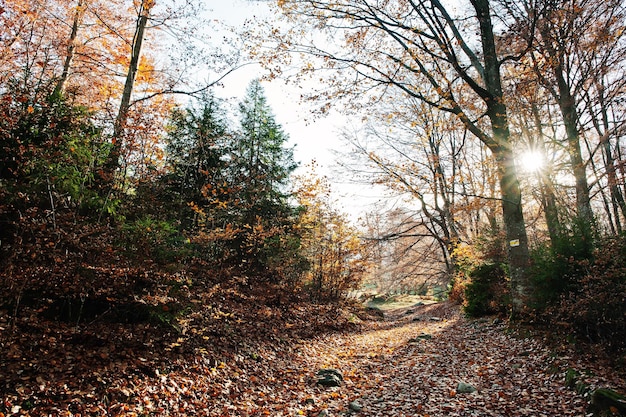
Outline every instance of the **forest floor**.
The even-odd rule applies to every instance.
[[[173,322],[157,324],[140,320],[124,323],[106,320],[107,310],[76,324],[44,317],[41,308],[24,307],[18,315],[7,309],[0,311],[0,416],[17,415],[47,416],[182,415],[213,416],[398,416],[585,416],[589,400],[564,386],[566,369],[578,370],[589,385],[625,389],[623,378],[612,370],[609,363],[589,351],[577,352],[570,346],[548,346],[536,335],[532,337],[520,328],[513,330],[500,319],[467,320],[459,312],[459,307],[448,302],[418,304],[391,309],[366,309],[347,304],[341,306],[309,303],[288,303],[269,294],[263,303],[231,288],[222,288],[191,302],[199,306]],[[322,369],[336,369],[342,376],[340,387],[319,386],[317,372]],[[459,383],[471,385],[475,391],[467,394]]]

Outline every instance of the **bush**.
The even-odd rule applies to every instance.
[[[501,233],[497,233],[490,231],[476,239],[475,245],[458,244],[452,253],[455,264],[455,274],[449,285],[448,298],[453,301],[462,304],[465,314],[471,317],[475,317],[502,312],[506,310],[508,294],[507,279],[505,264],[504,238]]]
[[[557,307],[550,313],[555,313],[554,319],[569,323],[577,334],[584,337],[593,342],[600,342],[610,351],[626,351],[626,262],[626,234],[619,237],[607,239],[599,245],[594,255],[594,261],[589,266],[585,274],[573,285],[568,293],[562,297]]]
[[[501,264],[494,264],[486,263],[477,266],[469,272],[469,281],[465,287],[463,308],[466,315],[473,317],[477,317],[506,311],[508,293],[506,282],[506,272]]]
[[[531,281],[533,297],[530,306],[540,311],[558,302],[562,296],[576,287],[581,277],[586,274],[589,264],[593,259],[593,240],[591,236],[590,226],[574,219],[568,224],[562,226],[558,236],[550,245],[546,243],[535,248],[531,253],[533,264],[531,275]]]
[[[180,258],[188,254],[186,239],[180,232],[171,222],[163,221],[159,221],[150,216],[145,216],[122,226],[122,243],[125,249],[131,253],[138,259],[151,259],[158,263],[165,264],[182,260]]]

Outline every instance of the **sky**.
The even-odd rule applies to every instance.
[[[363,214],[378,198],[370,192],[372,188],[350,182],[348,174],[339,172],[336,162],[342,152],[349,152],[349,146],[341,141],[341,130],[349,124],[348,120],[336,114],[323,118],[314,119],[307,105],[299,102],[300,90],[293,86],[287,86],[279,79],[263,83],[267,99],[277,121],[289,136],[291,144],[295,145],[294,158],[304,167],[314,160],[318,163],[318,173],[327,176],[333,189],[333,197],[340,204],[336,208],[348,214],[354,219]],[[206,4],[212,19],[216,19],[234,26],[240,26],[245,20],[257,16],[265,16],[268,12],[267,4],[261,1],[239,0],[209,0]],[[234,98],[237,102],[244,97],[246,88],[251,80],[264,74],[259,66],[246,66],[227,76],[215,91],[216,95],[223,98]]]

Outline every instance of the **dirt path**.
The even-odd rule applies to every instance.
[[[290,416],[391,416],[396,417],[477,416],[585,416],[586,400],[564,386],[564,372],[569,365],[583,370],[586,364],[573,358],[557,358],[537,340],[513,337],[503,325],[489,321],[469,321],[459,315],[458,306],[442,303],[386,311],[384,319],[360,322],[344,310],[334,321],[348,326],[347,331],[297,339],[263,323],[258,312],[259,321],[250,322],[258,332],[269,332],[262,343],[252,337],[219,354],[213,336],[196,336],[204,345],[186,345],[183,337],[158,349],[157,340],[145,339],[152,347],[129,344],[125,351],[115,352],[105,343],[73,345],[74,337],[62,342],[64,333],[48,330],[29,345],[7,349],[15,361],[5,363],[5,371],[18,369],[13,385],[4,387],[7,394],[0,404],[0,417],[11,415],[42,416],[207,416],[215,417]],[[325,387],[317,384],[316,372],[324,368],[337,369],[344,377],[339,387]],[[283,313],[292,317],[300,315],[302,321],[285,322],[285,328],[301,326],[312,320],[313,309],[294,308]],[[466,394],[458,387],[461,382],[472,386],[477,391]],[[26,354],[31,351],[44,354],[40,361]],[[609,375],[610,371],[601,371],[596,375]],[[201,332],[199,327],[190,331]]]
[[[446,303],[388,312],[384,321],[368,324],[361,333],[327,337],[300,345],[293,361],[300,372],[308,370],[310,374],[321,368],[335,368],[343,374],[344,384],[337,388],[323,388],[311,383],[310,377],[302,379],[301,392],[286,410],[284,402],[275,408],[271,402],[266,404],[271,414],[329,416],[355,414],[365,416],[584,416],[586,404],[582,398],[563,386],[563,375],[548,350],[533,340],[520,340],[505,334],[502,326],[488,322],[470,322],[460,317],[455,308]],[[466,393],[457,392],[460,381],[476,387],[476,392]]]

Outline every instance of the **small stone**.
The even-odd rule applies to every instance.
[[[472,393],[477,391],[477,389],[470,384],[463,382],[459,382],[458,386],[457,387],[457,393]]]
[[[363,408],[363,406],[359,403],[356,401],[354,401],[349,403],[349,409],[355,412],[360,412]]]
[[[417,343],[421,341],[428,340],[432,339],[433,336],[429,334],[423,333],[411,339],[409,339],[408,343]]]
[[[340,386],[343,380],[342,374],[338,371],[334,369],[320,369],[317,373],[318,381],[316,382],[320,385],[328,387],[336,387]]]

